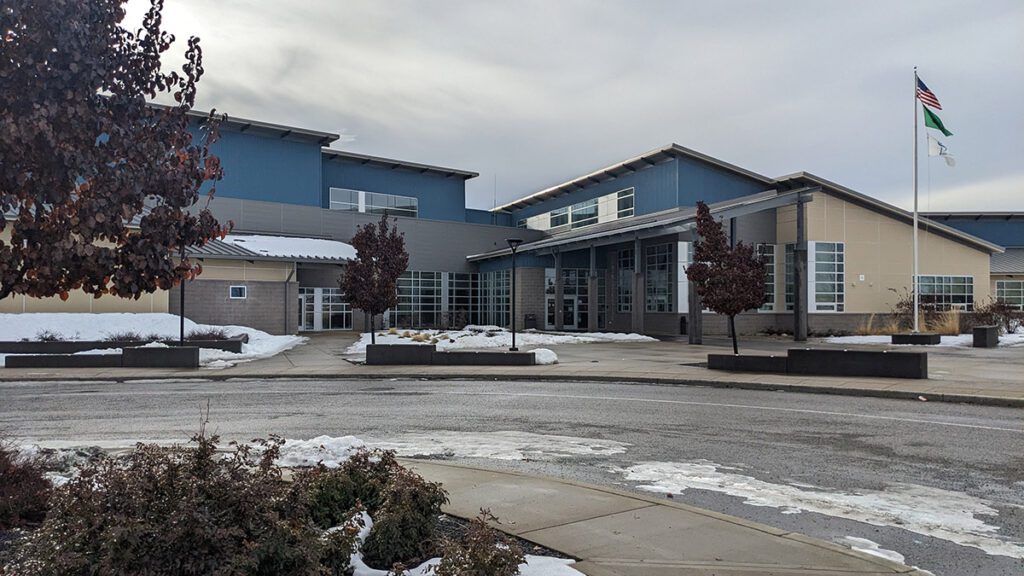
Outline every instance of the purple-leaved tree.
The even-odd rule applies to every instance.
[[[162,29],[162,0],[153,0],[140,29],[133,32],[123,27],[125,0],[13,0],[0,5],[0,197],[0,300],[12,294],[68,299],[69,291],[79,289],[98,298],[105,294],[131,298],[176,285],[201,273],[201,267],[183,256],[185,247],[202,244],[227,232],[206,208],[191,214],[204,185],[222,178],[221,165],[208,148],[217,138],[217,122],[212,113],[203,125],[205,136],[194,142],[188,114],[195,102],[196,86],[203,72],[199,38],[190,37],[181,72],[162,70],[161,58],[175,39]],[[146,103],[160,95],[167,95],[176,105],[156,107]]]
[[[340,287],[351,306],[362,310],[370,315],[370,326],[371,342],[375,344],[375,334],[374,317],[397,305],[397,281],[400,275],[406,271],[409,259],[405,246],[404,235],[399,232],[394,224],[390,223],[385,213],[378,224],[368,223],[359,227],[351,242],[357,252],[356,259],[348,263],[340,281]]]
[[[764,263],[757,257],[753,246],[739,242],[731,248],[721,223],[715,220],[706,204],[698,201],[697,208],[697,231],[699,238],[694,251],[693,262],[686,270],[687,278],[694,283],[703,305],[716,313],[728,316],[734,354],[738,354],[737,333],[735,327],[735,316],[745,311],[758,308],[764,304],[766,275]]]

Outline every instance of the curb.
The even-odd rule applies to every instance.
[[[466,373],[430,374],[416,373],[360,374],[228,374],[221,373],[200,374],[189,372],[180,374],[170,374],[116,377],[88,377],[84,376],[21,378],[0,376],[0,382],[83,382],[110,381],[120,383],[142,380],[195,380],[222,381],[248,379],[257,380],[301,379],[306,380],[383,380],[399,379],[422,380],[531,381],[542,380],[561,382],[610,382],[622,384],[640,384],[674,386],[684,386],[802,393],[909,400],[918,400],[923,395],[927,401],[1016,408],[1024,408],[1024,398],[957,394],[941,394],[879,389],[824,387],[795,384],[770,384],[753,382],[637,377],[624,380],[618,377],[595,375],[588,376],[521,374],[485,375]]]
[[[785,539],[795,541],[867,561],[885,568],[892,569],[894,573],[919,574],[918,570],[904,564],[876,556],[864,553],[830,542],[795,532],[781,529],[760,523],[667,499],[610,487],[595,485],[579,481],[526,473],[500,470],[434,460],[399,457],[398,461],[407,467],[415,466],[417,463],[510,476],[539,479],[554,483],[641,501],[656,506],[664,506],[711,518]],[[512,535],[525,540],[532,541],[527,533]],[[574,557],[571,553],[561,550],[557,550],[563,554]],[[495,528],[504,531],[499,524]],[[551,547],[544,544],[539,544],[546,547]]]

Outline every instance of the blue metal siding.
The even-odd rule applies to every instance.
[[[492,225],[509,227],[513,226],[511,214],[491,212],[487,210],[470,209],[466,208],[466,222],[470,223]]]
[[[761,192],[771,188],[771,185],[710,165],[688,157],[678,158],[679,182],[677,203],[673,206],[694,206],[699,200],[710,204]]]
[[[694,206],[698,200],[713,203],[761,192],[771,187],[765,183],[709,165],[693,158],[675,158],[621,177],[597,184],[515,211],[513,217],[515,221],[632,187],[635,191],[635,215],[648,214],[682,206]]]
[[[1015,218],[1008,220],[1000,220],[992,218],[975,219],[973,216],[965,218],[952,218],[946,219],[940,218],[936,221],[1004,247],[1024,247],[1024,218]]]
[[[318,143],[287,140],[274,136],[247,134],[222,127],[219,140],[212,147],[212,152],[219,157],[224,170],[224,178],[216,184],[217,196],[315,206],[320,206],[320,147]],[[198,130],[193,128],[193,136],[198,138]]]
[[[329,188],[334,187],[414,197],[418,199],[419,218],[465,222],[467,217],[465,205],[465,180],[459,176],[447,177],[443,175],[429,172],[422,173],[402,168],[391,168],[342,160],[329,156],[324,156],[322,161],[323,187],[320,205],[326,208],[329,203]]]

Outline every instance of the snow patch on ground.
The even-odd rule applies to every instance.
[[[280,450],[280,456],[276,462],[279,466],[288,467],[302,467],[315,466],[318,462],[329,468],[336,468],[346,461],[358,450],[367,447],[363,441],[353,436],[333,437],[323,435],[307,440],[286,439]]]
[[[381,344],[435,344],[438,350],[503,348],[511,347],[511,332],[496,326],[478,326],[472,325],[463,330],[398,330],[395,334],[381,333],[376,336],[376,343]],[[546,346],[606,342],[649,342],[657,340],[651,337],[632,333],[608,333],[592,332],[582,333],[542,332],[529,330],[516,333],[517,346]],[[365,354],[366,346],[371,343],[371,334],[363,333],[358,341],[345,350],[347,354],[358,355]],[[411,339],[418,334],[421,341]]]
[[[996,517],[998,512],[989,502],[966,494],[912,484],[893,484],[882,490],[837,491],[803,485],[775,484],[737,473],[738,468],[722,466],[708,461],[690,462],[644,462],[618,471],[628,480],[640,483],[639,489],[661,493],[680,493],[689,488],[709,490],[744,498],[747,505],[781,508],[784,513],[814,512],[858,521],[878,526],[890,526],[980,549],[990,554],[1024,559],[1024,543],[1011,541],[998,534],[999,528],[978,517]]]
[[[408,433],[381,440],[367,440],[369,447],[396,451],[401,456],[460,458],[484,458],[502,460],[535,460],[548,461],[577,456],[604,456],[626,452],[628,444],[615,441],[514,431],[478,432],[448,431],[437,431],[429,433]]]
[[[836,344],[857,344],[880,345],[891,345],[891,336],[882,336],[847,336],[826,338],[825,342]],[[941,343],[933,346],[948,347],[973,347],[973,334],[963,334],[956,336],[941,336]],[[1024,345],[1024,332],[1019,332],[1001,335],[999,341],[999,346],[1019,346]],[[912,346],[910,345],[896,345],[900,346]]]
[[[850,536],[846,536],[842,541],[842,543],[854,550],[902,564],[905,560],[904,556],[898,552],[890,550],[880,547],[880,545],[873,541],[868,539]]]
[[[25,313],[21,314],[0,314],[0,326],[4,326],[4,333],[0,338],[7,341],[36,340],[40,334],[49,333],[66,340],[103,340],[111,335],[128,332],[136,333],[141,336],[172,340],[180,337],[179,316],[163,313]],[[244,326],[217,326],[198,324],[186,319],[185,324],[186,335],[191,332],[223,329],[229,337],[247,333],[250,341],[242,344],[242,352],[237,354],[214,349],[200,349],[200,362],[202,366],[213,369],[227,368],[241,362],[271,357],[305,342],[307,338],[290,335],[277,336]],[[118,353],[119,349],[104,349],[87,352],[95,354],[105,354]],[[165,346],[155,342],[146,346]],[[5,355],[0,355],[1,366]]]
[[[533,350],[535,357],[535,365],[549,365],[558,363],[558,358],[556,353],[549,349],[543,348],[538,348]]]
[[[520,576],[582,576],[582,573],[571,567],[574,561],[546,556],[525,555],[525,562],[520,565]],[[363,524],[357,537],[358,545],[350,560],[353,571],[353,576],[389,576],[390,571],[374,569],[366,565],[359,549],[369,534],[373,524],[371,517],[366,512],[360,512]],[[432,568],[440,564],[441,558],[433,558],[416,567],[402,572],[403,576],[418,576],[432,573]]]

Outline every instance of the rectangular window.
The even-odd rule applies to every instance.
[[[946,310],[957,309],[965,311],[972,311],[974,303],[973,298],[974,281],[972,276],[954,276],[920,275],[918,279],[919,293],[919,301],[923,307],[936,310]]]
[[[505,327],[510,326],[510,301],[511,271],[506,269],[479,274],[479,291],[480,311],[479,324],[494,325]]]
[[[633,188],[628,189],[617,192],[617,218],[621,219],[622,218],[629,217],[634,215],[634,200],[635,192]]]
[[[633,300],[633,279],[635,272],[635,255],[633,249],[623,249],[618,252],[617,263],[617,273],[616,308],[618,312],[631,312]]]
[[[555,228],[569,224],[569,208],[561,208],[560,209],[554,210],[549,213],[549,228]]]
[[[400,276],[397,283],[398,303],[390,312],[389,319],[389,325],[394,327],[411,328],[430,328],[437,327],[440,322],[442,306],[442,289],[441,285],[442,273],[437,272],[407,271]]]
[[[572,229],[573,229],[598,223],[598,199],[594,199],[575,204],[571,208],[570,220]]]
[[[344,296],[340,289],[336,288],[323,288],[321,291],[321,326],[323,330],[352,330],[352,313],[350,305],[344,300]]]
[[[373,214],[387,214],[395,216],[418,217],[418,199],[414,197],[338,188],[329,188],[329,209],[358,212]]]
[[[766,272],[765,289],[765,302],[760,309],[762,311],[775,311],[775,245],[771,244],[757,244],[757,254],[764,264]]]
[[[1024,310],[1024,280],[996,280],[996,300],[1015,307],[1020,310]]]
[[[794,272],[795,260],[795,244],[790,243],[784,245],[784,281],[785,285],[784,292],[784,307],[785,311],[793,311],[795,300],[795,276]]]
[[[672,244],[661,244],[647,247],[645,255],[645,267],[646,281],[645,292],[646,312],[673,312],[672,261]]]
[[[519,219],[516,227],[522,229],[526,229],[527,227],[527,220],[525,219]]]
[[[229,286],[229,299],[247,299],[247,287],[243,285],[238,286]]]
[[[815,311],[828,311],[843,312],[845,307],[845,269],[844,244],[831,242],[814,242],[814,263],[813,294]]]

